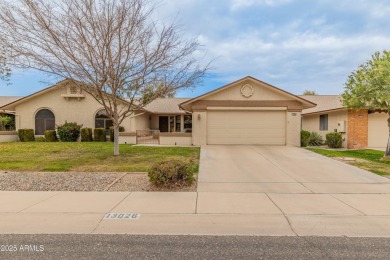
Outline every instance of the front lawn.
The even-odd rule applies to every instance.
[[[382,151],[368,149],[358,150],[331,150],[315,148],[306,148],[309,150],[328,157],[349,158],[355,158],[361,160],[347,162],[365,170],[370,171],[379,175],[390,175],[390,160],[384,158],[384,152]]]
[[[189,160],[193,160],[194,173],[198,170],[200,148],[194,147],[149,147],[125,145],[120,145],[120,156],[113,156],[113,143],[108,142],[106,143],[83,143],[79,142],[75,143],[64,143],[60,142],[56,143],[34,142],[23,143],[21,142],[13,143],[0,143],[0,171],[33,171],[56,172],[65,171],[88,172],[146,172],[152,164],[157,161],[168,159]]]

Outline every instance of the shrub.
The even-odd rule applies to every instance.
[[[308,143],[311,146],[318,146],[322,145],[324,141],[323,142],[323,138],[319,133],[315,132],[311,132],[310,135]]]
[[[93,141],[92,128],[81,128],[81,133],[80,131],[81,138],[81,142],[89,142]]]
[[[94,131],[94,136],[93,138],[95,142],[106,142],[106,129],[104,128],[95,128]]]
[[[56,142],[58,141],[56,131],[54,130],[49,130],[45,131],[45,138],[46,142]]]
[[[301,130],[301,147],[305,147],[309,144],[310,132],[305,130]]]
[[[342,146],[342,134],[337,132],[333,132],[326,134],[326,144],[331,148],[341,148]]]
[[[35,141],[34,134],[34,130],[32,129],[19,129],[18,131],[18,135],[21,142],[30,142]]]
[[[46,142],[45,137],[41,136],[37,136],[36,138],[35,136],[35,142],[45,142],[45,140]]]
[[[110,130],[110,141],[113,142],[114,142],[114,127],[112,127],[114,126],[110,127],[109,132]],[[119,132],[124,132],[125,130],[126,129],[122,126],[119,126]]]
[[[15,117],[14,115],[10,116],[11,115],[7,115],[1,116],[0,114],[0,131],[10,131],[14,129],[14,122]]]
[[[57,130],[60,141],[65,142],[76,142],[80,134],[80,129],[82,126],[83,125],[79,125],[75,122],[65,122],[65,124],[58,126],[57,125]]]
[[[171,160],[169,161],[164,161],[156,163],[152,166],[148,172],[150,182],[157,186],[166,187],[171,187],[181,185],[191,185],[194,180],[192,169],[190,163],[176,160]]]

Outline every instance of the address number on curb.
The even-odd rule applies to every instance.
[[[104,218],[105,219],[123,219],[134,220],[138,220],[140,218],[140,214],[136,213],[107,213]]]

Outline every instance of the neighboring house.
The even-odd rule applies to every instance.
[[[143,109],[136,112],[122,123],[126,131],[120,134],[120,143],[154,143],[180,145],[227,144],[252,144],[300,146],[301,114],[302,110],[315,107],[315,103],[309,101],[251,77],[246,77],[193,99],[180,99],[176,98],[158,99],[148,105]],[[108,128],[113,124],[102,107],[92,96],[68,85],[66,80],[58,83],[53,86],[14,101],[0,107],[0,110],[15,114],[16,129],[25,128],[34,129],[36,135],[42,135],[47,130],[54,129],[56,125],[62,124],[66,121],[81,124],[85,127],[96,128]],[[128,105],[124,99],[122,105]]]
[[[387,123],[388,113],[381,111],[372,111],[365,109],[357,111],[351,110],[344,107],[341,101],[341,96],[337,95],[309,95],[300,97],[317,104],[317,106],[312,108],[303,110],[302,115],[302,129],[304,130],[318,132],[325,138],[325,135],[330,132],[338,132],[342,133],[343,139],[343,147],[351,149],[357,149],[370,147],[373,148],[381,148],[386,146],[389,135],[389,131]]]

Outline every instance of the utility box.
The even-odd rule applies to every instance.
[[[343,133],[346,132],[346,121],[339,121],[338,124],[337,128],[337,132]]]

